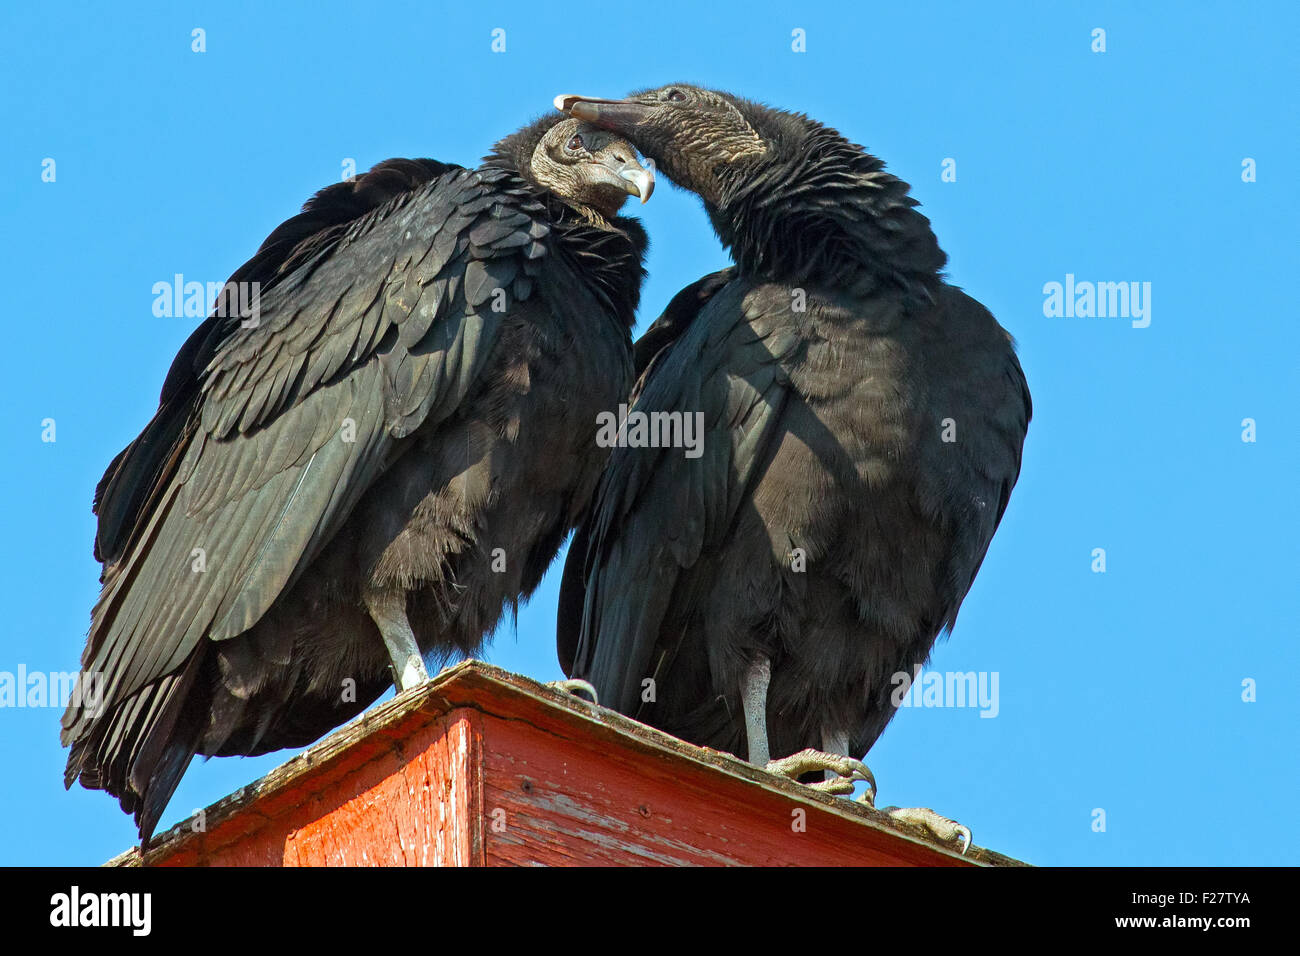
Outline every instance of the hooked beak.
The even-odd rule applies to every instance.
[[[655,187],[655,177],[653,166],[643,167],[633,158],[621,160],[611,154],[601,158],[596,168],[600,178],[630,195],[638,196],[643,205],[650,199]]]
[[[556,108],[576,118],[611,131],[623,132],[646,120],[653,106],[630,100],[617,100],[566,94],[555,96],[553,103]]]
[[[627,190],[629,194],[638,196],[642,205],[649,201],[655,188],[655,176],[653,168],[636,165],[623,169],[619,175],[627,184]]]

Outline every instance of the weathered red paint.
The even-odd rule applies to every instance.
[[[499,865],[961,865],[1013,862],[977,849],[966,859],[900,829],[877,816],[756,770],[728,756],[694,748],[610,712],[592,708],[524,679],[472,661],[377,709],[256,783],[206,811],[207,833],[191,833],[184,824],[165,835],[147,863],[160,866]]]

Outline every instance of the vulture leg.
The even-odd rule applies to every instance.
[[[406,616],[406,592],[401,590],[387,590],[378,592],[367,592],[363,598],[369,613],[379,630],[390,657],[396,688],[399,693],[429,680],[423,657]]]
[[[599,704],[599,698],[595,687],[587,681],[579,679],[568,679],[549,682],[547,686],[585,700],[590,697],[589,703]]]
[[[772,768],[769,764],[769,748],[766,724],[766,708],[768,688],[770,681],[770,662],[766,657],[759,657],[746,674],[742,685],[742,704],[745,718],[748,759],[751,764]]]
[[[848,733],[842,732],[834,732],[822,731],[823,752],[836,755],[850,756]],[[824,780],[831,781],[838,775],[830,769],[824,771]],[[867,772],[873,792],[875,786],[874,777],[868,768]]]
[[[843,795],[852,793],[855,783],[860,780],[868,781],[874,786],[874,777],[864,763],[845,756],[808,749],[778,760],[771,760],[766,723],[767,696],[771,673],[770,662],[766,657],[759,657],[746,674],[742,685],[742,704],[744,712],[748,747],[748,760],[752,765],[764,767],[768,772],[796,780],[803,774],[819,770],[826,771],[827,780],[808,786],[832,794]]]

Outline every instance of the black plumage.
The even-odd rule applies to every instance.
[[[271,235],[231,281],[260,283],[260,310],[253,323],[223,304],[186,342],[165,381],[158,413],[137,439],[114,459],[95,493],[102,589],[83,656],[83,682],[97,690],[97,708],[74,702],[63,718],[63,742],[71,747],[64,780],[115,794],[147,841],[192,755],[250,755],[308,743],[359,712],[393,683],[389,639],[413,634],[420,651],[441,660],[475,652],[506,608],[531,593],[589,498],[607,453],[594,442],[597,413],[623,398],[632,380],[631,337],[647,237],[637,221],[615,215],[629,194],[648,195],[653,183],[626,142],[555,113],[503,140],[477,170],[426,160],[389,160],[354,181],[328,186]]]
[[[638,343],[636,411],[703,412],[703,454],[693,459],[676,448],[616,448],[565,568],[558,629],[559,655],[567,673],[593,682],[603,703],[696,743],[748,755],[758,763],[808,748],[861,757],[894,715],[895,679],[926,660],[940,632],[952,628],[1017,480],[1032,405],[1011,338],[984,307],[940,276],[947,259],[905,183],[884,171],[883,163],[827,126],[727,94],[678,85],[615,100],[557,96],[557,106],[628,138],[674,182],[697,193],[735,266],[684,289]],[[747,727],[746,696],[759,701]]]

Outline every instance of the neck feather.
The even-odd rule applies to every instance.
[[[802,136],[780,138],[761,159],[723,172],[718,205],[705,204],[718,235],[742,272],[784,282],[804,281],[856,285],[863,280],[896,285],[923,302],[931,300],[930,291],[946,261],[926,217],[916,210],[917,202],[908,195],[908,184],[884,171],[883,162],[822,125],[803,119],[807,127]]]

